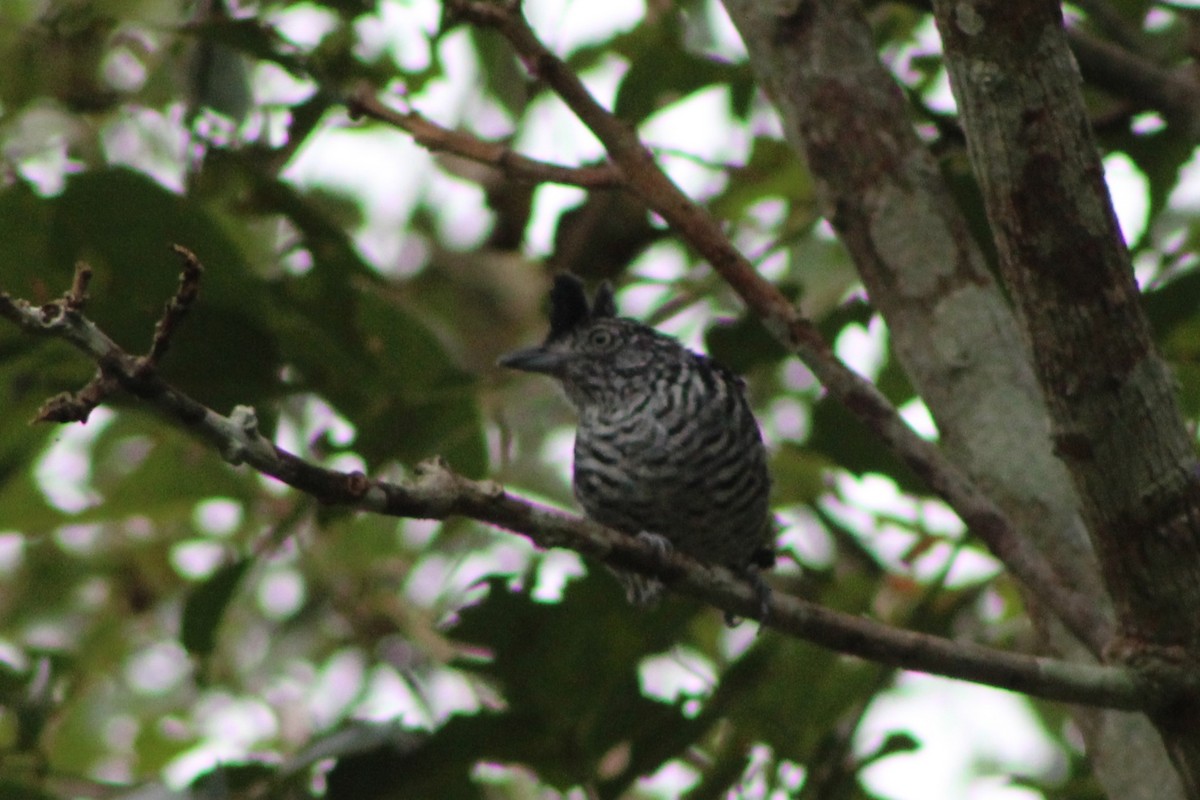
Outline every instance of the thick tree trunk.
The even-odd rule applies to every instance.
[[[1079,510],[1080,501],[1068,471],[1053,451],[1050,419],[1020,327],[999,287],[995,284],[933,160],[914,132],[903,96],[878,57],[859,3],[847,0],[766,3],[756,0],[726,0],[726,6],[745,42],[758,77],[778,107],[790,142],[803,154],[820,188],[825,212],[853,256],[873,302],[888,322],[894,349],[937,422],[943,446],[1002,507],[1069,583],[1095,597],[1099,606],[1111,608]],[[1080,710],[1076,715],[1101,782],[1112,798],[1180,799],[1184,792],[1154,729],[1143,715]],[[1075,658],[1088,658],[1088,650],[1040,609],[1036,597],[1028,597],[1030,611],[1040,623],[1050,649]],[[1091,650],[1112,632],[1096,631]]]
[[[1200,663],[1200,485],[1192,441],[1183,424],[1169,370],[1155,349],[1105,183],[1058,4],[1045,0],[998,3],[994,0],[935,0],[934,7],[953,87],[998,250],[1001,271],[1032,342],[1035,367],[1050,411],[1055,450],[1070,469],[1117,613],[1122,634],[1110,649],[1113,656],[1148,669]],[[1193,701],[1152,714],[1191,796],[1200,796],[1200,716]]]

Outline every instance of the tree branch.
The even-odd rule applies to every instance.
[[[483,140],[470,134],[445,128],[413,110],[402,112],[390,108],[379,101],[374,95],[374,88],[369,84],[361,84],[346,102],[351,117],[368,117],[391,125],[409,133],[417,143],[432,152],[448,152],[475,162],[496,167],[512,178],[533,183],[552,183],[576,186],[589,189],[613,188],[623,186],[624,181],[618,170],[611,165],[571,167],[535,160],[520,154],[503,144]]]
[[[659,576],[675,591],[709,603],[729,613],[746,616],[757,614],[761,600],[753,586],[723,567],[703,564],[677,552],[661,553],[657,548],[586,519],[512,496],[494,481],[475,481],[456,474],[438,459],[422,463],[411,482],[392,483],[370,479],[361,473],[343,473],[318,467],[274,445],[259,432],[254,410],[238,405],[228,417],[209,409],[163,380],[144,359],[127,354],[65,298],[38,307],[0,292],[0,313],[28,332],[63,339],[93,359],[122,388],[146,402],[161,417],[216,449],[230,464],[246,464],[328,504],[344,505],[391,516],[436,519],[463,516],[526,536],[541,548],[566,547],[615,567]],[[897,667],[968,680],[1058,701],[1133,710],[1155,701],[1162,684],[1144,684],[1132,670],[1020,655],[907,631],[775,593],[770,598],[768,627],[842,652]]]
[[[1171,124],[1181,126],[1190,140],[1200,137],[1200,84],[1194,79],[1192,68],[1177,71],[1160,66],[1122,46],[1102,40],[1076,27],[1067,28],[1067,38],[1083,77],[1113,95],[1126,101],[1131,110],[1155,109]]]
[[[940,497],[946,501],[966,524],[1028,589],[1041,598],[1078,638],[1097,651],[1104,645],[1098,634],[1111,629],[1091,598],[1068,585],[1026,539],[1019,535],[1005,513],[935,446],[917,435],[875,386],[841,362],[816,328],[774,286],[759,276],[750,262],[733,246],[717,221],[679,189],[659,168],[633,128],[602,107],[568,66],[543,45],[519,11],[518,3],[481,0],[446,0],[449,17],[496,29],[508,40],[531,72],[546,83],[599,139],[625,178],[628,186],[709,262],[777,338],[795,352],[824,385]]]
[[[1145,36],[1139,26],[1125,16],[1106,0],[1076,0],[1075,3],[1095,26],[1125,50],[1139,52],[1145,49]]]

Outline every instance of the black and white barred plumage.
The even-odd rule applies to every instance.
[[[574,451],[574,491],[589,517],[632,535],[650,534],[662,538],[681,551],[702,560],[719,563],[756,578],[755,567],[770,565],[772,525],[768,507],[769,482],[765,452],[758,426],[744,396],[741,379],[720,365],[641,323],[618,316],[611,288],[603,284],[590,304],[580,281],[572,275],[557,276],[551,294],[551,330],[542,345],[506,355],[499,363],[512,368],[547,374],[557,379],[580,415]],[[656,598],[661,586],[643,579],[624,576],[632,600],[643,604]]]

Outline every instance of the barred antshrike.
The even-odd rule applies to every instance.
[[[574,492],[589,516],[608,526],[681,551],[699,559],[723,564],[755,581],[764,615],[768,591],[757,571],[774,561],[769,544],[773,528],[768,508],[769,480],[761,434],[743,393],[742,380],[722,366],[641,323],[618,316],[611,286],[603,283],[590,304],[580,279],[566,274],[557,276],[551,290],[550,331],[542,345],[506,354],[498,363],[511,368],[550,375],[558,380],[580,415],[574,450]],[[648,605],[661,595],[662,584],[644,577],[620,574],[631,602]]]

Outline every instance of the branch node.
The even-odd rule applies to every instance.
[[[254,443],[261,438],[256,412],[253,407],[238,404],[229,415],[229,421],[235,435],[229,438],[222,450],[222,457],[229,463],[236,466],[245,462],[250,454],[251,449]]]
[[[388,493],[378,482],[372,481],[369,487],[360,500],[358,505],[363,509],[377,513],[381,513],[387,508],[388,502]]]
[[[415,468],[417,484],[421,489],[435,493],[453,490],[454,476],[444,458],[440,456],[435,456],[418,463]]]
[[[39,307],[39,319],[41,324],[44,329],[48,329],[60,323],[64,314],[64,309],[62,301],[52,301],[44,304]]]
[[[352,89],[345,102],[349,118],[355,122],[371,116],[371,108],[378,103],[374,95],[375,89],[368,81],[361,81]]]
[[[505,496],[506,492],[504,486],[495,480],[487,479],[476,483],[477,488],[487,500],[496,500]]]
[[[254,407],[243,405],[237,405],[232,411],[230,415],[231,422],[244,434],[251,437],[257,437],[259,434],[259,425]]]
[[[365,474],[359,471],[355,471],[345,475],[345,490],[348,495],[355,500],[360,500],[365,497],[367,493],[374,484]]]

